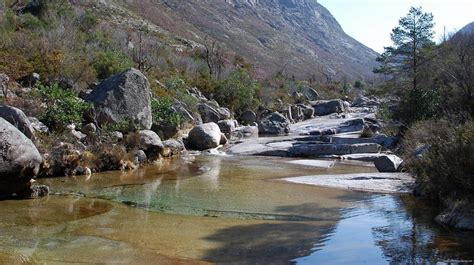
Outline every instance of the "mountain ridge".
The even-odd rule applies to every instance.
[[[172,0],[145,1],[131,0],[101,0],[97,2],[106,6],[120,8],[129,15],[143,19],[143,22],[160,33],[192,46],[202,44],[206,38],[211,38],[221,43],[228,49],[242,56],[255,65],[258,73],[262,76],[268,76],[283,71],[287,74],[296,76],[300,78],[308,78],[312,76],[329,79],[369,79],[374,77],[372,70],[376,65],[375,59],[378,54],[345,33],[340,25],[327,9],[316,1],[306,0],[198,0],[194,1]]]

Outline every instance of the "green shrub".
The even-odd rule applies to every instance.
[[[394,118],[399,120],[408,125],[420,120],[424,120],[429,119],[436,116],[439,112],[439,105],[440,99],[438,91],[435,89],[412,89],[403,94],[399,105],[394,114]]]
[[[387,104],[383,103],[382,103],[378,109],[376,113],[376,117],[384,121],[388,121],[392,119],[393,114],[391,110],[390,109]]]
[[[180,127],[183,123],[183,117],[178,113],[173,110],[173,102],[172,98],[165,97],[158,99],[152,99],[151,104],[153,121],[156,123],[164,123],[174,125]]]
[[[421,189],[426,196],[435,200],[440,200],[448,198],[463,199],[473,199],[474,191],[474,123],[470,122],[460,127],[456,127],[444,120],[432,120],[415,123],[406,133],[404,142],[405,156],[408,168],[417,175],[417,181]],[[413,157],[414,150],[426,147],[428,151],[425,154]]]
[[[97,74],[97,78],[101,79],[105,79],[114,74],[122,72],[129,68],[133,67],[133,63],[127,55],[122,52],[114,50],[107,50],[105,51],[101,51],[96,54],[93,62],[93,66]]]
[[[218,102],[220,104],[227,107],[234,112],[239,113],[249,109],[254,109],[258,106],[259,102],[256,96],[260,88],[259,84],[249,75],[245,69],[237,69],[226,78],[222,83],[217,86],[215,93],[215,98]]]
[[[56,130],[60,130],[65,129],[68,124],[81,124],[83,112],[90,110],[90,105],[77,98],[72,91],[63,89],[56,84],[54,84],[49,86],[39,85],[38,90],[39,96],[44,105],[47,107],[39,119],[49,127]]]

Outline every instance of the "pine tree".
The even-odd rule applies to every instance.
[[[411,82],[411,86],[413,90],[417,90],[418,84],[419,71],[421,67],[428,59],[427,50],[434,45],[433,38],[434,33],[433,29],[434,23],[432,14],[423,12],[421,7],[417,8],[411,7],[407,16],[399,19],[399,26],[393,29],[391,35],[391,39],[393,42],[393,46],[385,47],[384,53],[377,58],[377,61],[381,63],[380,67],[374,70],[375,73],[382,73],[392,75],[401,78],[408,78]]]

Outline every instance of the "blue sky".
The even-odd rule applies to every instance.
[[[335,17],[341,25],[346,33],[378,52],[383,52],[383,47],[391,45],[390,35],[391,29],[397,26],[399,19],[407,14],[410,6],[423,7],[423,11],[433,13],[435,22],[436,42],[441,37],[445,26],[447,32],[458,30],[467,24],[474,21],[474,0],[318,0],[318,2],[327,8]]]

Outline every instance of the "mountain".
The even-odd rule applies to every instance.
[[[279,71],[302,78],[313,76],[321,78],[345,78],[351,80],[373,78],[372,70],[376,65],[375,59],[378,54],[346,34],[331,13],[315,0],[154,0],[97,0],[96,4],[103,10],[103,14],[112,18],[118,23],[136,25],[145,24],[157,32],[176,42],[190,46],[202,44],[206,38],[215,40],[256,66],[258,72],[262,77],[274,74]]]
[[[458,33],[467,34],[474,34],[474,22],[472,22],[468,24],[459,30]]]

